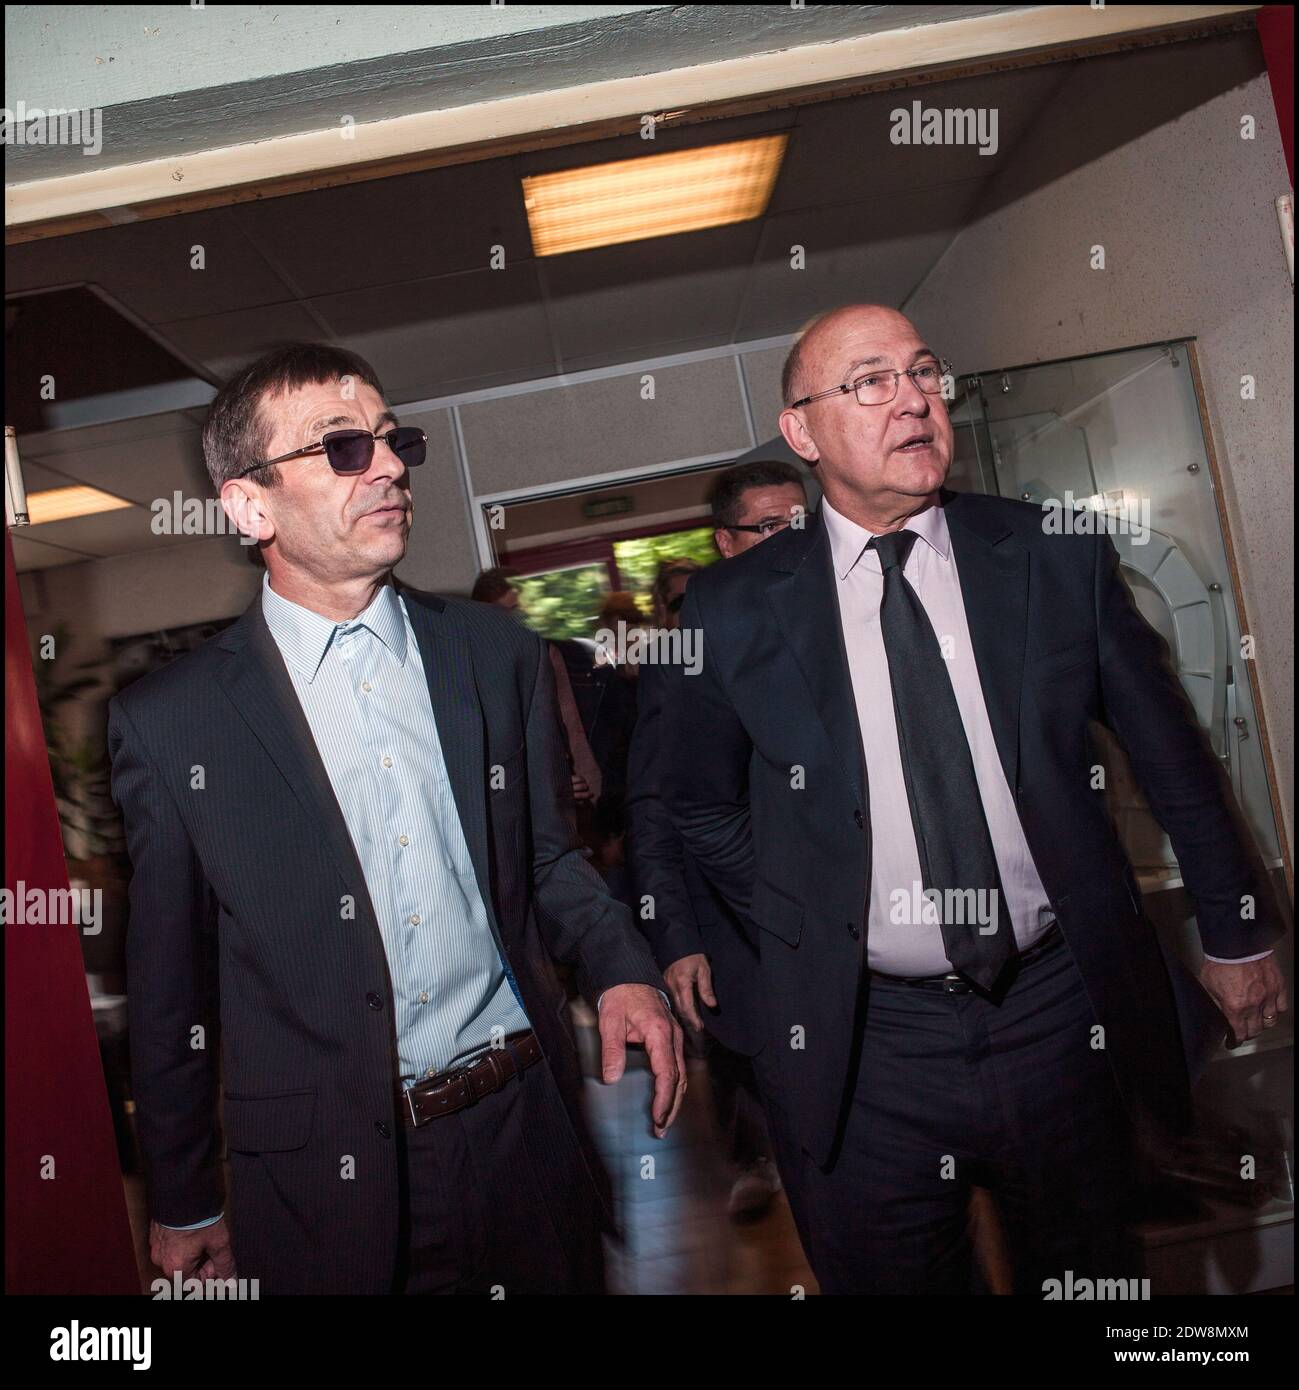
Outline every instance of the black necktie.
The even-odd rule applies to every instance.
[[[970,752],[948,668],[928,616],[902,570],[918,534],[905,530],[873,538],[869,544],[879,553],[884,580],[880,619],[891,682],[902,764],[925,890],[938,909],[946,955],[954,970],[989,993],[1016,950]],[[982,934],[995,923],[997,930]]]

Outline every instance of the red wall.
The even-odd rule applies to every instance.
[[[1263,49],[1290,179],[1293,186],[1293,123],[1294,7],[1290,5],[1268,5],[1261,8],[1256,18],[1257,27]]]
[[[115,1139],[76,926],[19,925],[5,924],[5,1124],[6,1291],[10,1293],[140,1293]],[[68,888],[68,879],[10,539],[6,529],[5,558],[5,809],[5,886],[12,891],[20,880],[29,888]],[[45,1155],[54,1161],[54,1179],[40,1177]]]

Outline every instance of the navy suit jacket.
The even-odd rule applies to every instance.
[[[701,1005],[700,1012],[710,1032],[727,1048],[751,1056],[762,1044],[752,1016],[739,1003],[757,983],[758,955],[739,922],[687,850],[662,798],[662,770],[667,758],[662,714],[672,685],[684,678],[679,667],[642,663],[637,680],[637,718],[628,759],[626,811],[628,857],[640,913],[639,922],[662,969],[690,954],[704,953],[708,958],[718,1005],[714,1010]]]
[[[1037,868],[1096,1013],[1116,1079],[1134,1116],[1177,1131],[1189,1123],[1189,1066],[1183,1041],[1222,1017],[1182,965],[1166,960],[1091,769],[1099,760],[1089,740],[1089,720],[1104,722],[1124,747],[1148,804],[1172,841],[1207,953],[1228,959],[1264,951],[1282,932],[1261,866],[1231,805],[1225,777],[1167,660],[1166,644],[1136,610],[1108,535],[1046,535],[1040,508],[987,495],[942,493],[979,675],[1000,760]],[[665,724],[665,797],[688,850],[743,922],[761,962],[745,993],[728,1000],[761,1036],[762,1077],[805,1149],[821,1164],[829,1161],[848,1097],[866,960],[871,813],[854,695],[842,635],[828,538],[819,510],[802,529],[788,528],[750,551],[691,578],[681,624],[702,629],[703,670],[676,682]],[[802,789],[790,775],[796,765],[805,769]],[[1247,895],[1257,915],[1241,915]]]
[[[392,997],[382,939],[350,835],[278,648],[264,622],[260,593],[239,621],[195,651],[131,685],[109,704],[113,792],[124,817],[133,872],[126,948],[133,1091],[152,1218],[183,1226],[222,1210],[223,1184],[215,1120],[219,1032],[223,1124],[233,1179],[229,1217],[237,1269],[269,1292],[389,1292],[396,1264],[399,1232],[397,1075]],[[564,1098],[591,1181],[591,1200],[608,1203],[607,1178],[580,1117],[580,1068],[553,959],[571,964],[589,998],[619,983],[663,984],[646,944],[580,851],[551,667],[542,640],[492,606],[405,591],[456,804],[490,923]],[[354,1176],[343,1181],[339,1167],[350,1155]]]

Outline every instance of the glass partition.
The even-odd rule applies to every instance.
[[[961,377],[951,407],[957,437],[950,486],[1035,502],[1103,510],[1137,606],[1168,642],[1171,659],[1272,877],[1281,915],[1291,917],[1269,774],[1269,755],[1259,726],[1227,531],[1211,449],[1205,441],[1191,342],[1179,342]],[[1150,1156],[1159,1178],[1150,1182],[1142,1225],[1149,1271],[1163,1292],[1234,1292],[1291,1282],[1293,1199],[1293,1018],[1291,1012],[1273,1029],[1235,1049],[1220,1048],[1198,1084],[1196,1133],[1177,1150]],[[1109,805],[1142,887],[1145,911],[1167,949],[1197,972],[1202,960],[1192,902],[1184,890],[1173,849],[1144,801],[1122,750],[1105,729],[1094,727],[1096,753],[1105,768]],[[1292,934],[1277,945],[1277,957],[1293,995]],[[1257,1181],[1243,1182],[1242,1154],[1257,1165]]]
[[[1139,609],[1167,640],[1175,667],[1270,869],[1281,866],[1279,838],[1242,636],[1213,474],[1204,439],[1186,342],[1117,352],[962,378],[953,411],[958,441],[950,485],[1045,504],[1084,506],[1104,512]],[[1148,889],[1177,877],[1171,845],[1149,812],[1116,745],[1101,732],[1110,804],[1130,857]]]

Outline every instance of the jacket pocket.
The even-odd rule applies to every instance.
[[[1080,642],[1042,654],[1037,654],[1027,657],[1025,663],[1025,672],[1039,678],[1062,674],[1078,666],[1097,663],[1096,645],[1089,640]]]
[[[792,947],[797,947],[801,937],[804,914],[803,906],[770,883],[760,879],[756,883],[751,902],[751,915],[758,926],[776,936]]]
[[[223,1125],[227,1148],[246,1153],[288,1151],[304,1147],[312,1131],[317,1092],[312,1089],[261,1095],[225,1095],[223,1102]]]

